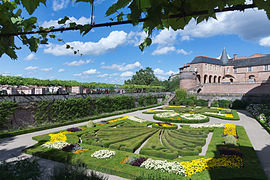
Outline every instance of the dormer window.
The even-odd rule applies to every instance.
[[[264,70],[267,71],[268,71],[268,65],[264,65]]]
[[[252,72],[252,67],[248,67],[248,72]]]

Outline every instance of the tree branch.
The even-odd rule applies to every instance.
[[[80,27],[78,26],[74,26],[76,27],[61,28],[42,30],[32,31],[26,32],[8,33],[0,33],[0,36],[16,36],[21,35],[36,34],[45,33],[56,32],[60,32],[74,30],[80,30]],[[234,11],[238,10],[239,11],[243,11],[246,9],[256,8],[257,6],[254,4],[250,4],[248,5],[238,5],[231,7],[225,8],[221,10],[219,9],[215,9],[214,12],[215,13],[225,12],[230,11]],[[125,20],[127,21],[113,22],[102,23],[98,24],[92,25],[91,24],[92,28],[103,27],[113,26],[127,24],[132,24],[132,20]],[[198,11],[183,15],[183,14],[170,15],[168,18],[181,18],[191,16],[195,16],[204,15],[208,14],[208,10],[204,10],[202,11]],[[141,18],[143,19],[139,19],[138,22],[143,22],[147,20],[147,18]]]

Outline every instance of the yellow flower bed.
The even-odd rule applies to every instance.
[[[158,124],[159,123],[154,124],[157,126],[161,125],[163,127],[173,127],[175,125],[173,124],[160,123]]]
[[[222,167],[231,168],[239,168],[243,167],[243,160],[241,157],[234,155],[222,155],[222,157],[218,158],[207,158],[209,159],[202,158],[190,161],[184,161],[179,163],[184,166],[185,170],[185,175],[189,177],[195,174],[209,169]]]
[[[101,123],[96,123],[94,124],[101,125],[105,125]]]
[[[145,111],[148,112],[154,112],[154,110],[147,110],[149,111]]]
[[[236,131],[236,125],[234,124],[225,124],[224,133],[224,135],[230,135],[237,136]]]
[[[219,110],[227,110],[229,109],[223,108],[216,108]]]
[[[49,134],[50,138],[51,136],[50,141],[46,142],[47,143],[52,143],[61,141],[65,142],[67,139],[66,135],[64,135],[72,132],[65,131],[63,132],[62,132],[55,134]]]
[[[233,118],[233,114],[226,114],[226,117],[231,118]]]
[[[85,151],[88,151],[88,149],[80,149],[76,151],[75,150],[74,154],[79,154]]]
[[[122,120],[126,119],[128,116],[124,116],[124,117],[119,118],[108,121],[106,122],[110,123]]]

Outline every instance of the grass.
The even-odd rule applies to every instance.
[[[223,130],[225,128],[212,128],[209,130],[213,131],[213,136],[207,150],[206,156],[184,156],[180,158],[168,158],[168,156],[161,156],[165,158],[150,156],[153,155],[157,156],[158,151],[168,149],[165,151],[173,157],[173,153],[177,151],[173,144],[166,143],[166,139],[165,136],[174,135],[179,137],[183,141],[189,141],[194,139],[194,145],[200,137],[205,138],[205,134],[208,130],[207,128],[197,129],[191,129],[186,126],[181,130],[166,130],[162,130],[154,129],[157,131],[149,140],[143,148],[146,153],[138,155],[130,152],[113,149],[116,153],[114,157],[107,159],[100,159],[92,158],[91,154],[98,150],[104,149],[108,149],[108,148],[86,144],[84,140],[82,146],[90,150],[77,155],[59,150],[54,150],[40,147],[40,145],[49,140],[49,135],[44,135],[35,137],[32,139],[39,140],[38,144],[26,149],[25,152],[31,154],[56,161],[63,162],[67,159],[71,159],[71,163],[73,163],[79,159],[79,160],[87,165],[87,168],[131,179],[147,179],[147,177],[156,177],[161,176],[162,172],[156,171],[158,172],[156,176],[153,170],[149,170],[142,168],[120,163],[125,157],[139,157],[146,156],[153,159],[173,159],[173,161],[188,161],[201,158],[211,158],[220,156],[217,148],[224,147],[223,143],[224,139],[222,138]],[[262,168],[255,152],[243,127],[237,125],[237,131],[239,138],[238,144],[244,159],[244,168],[234,168],[230,169],[222,168],[213,169],[204,171],[191,176],[191,179],[234,179],[238,178],[247,179],[253,178],[258,179],[267,179]],[[77,135],[80,133],[94,134],[95,131],[100,131],[102,126],[105,130],[103,135],[108,136],[116,135],[117,133],[110,134],[110,132],[113,128],[108,125],[101,125],[94,128],[67,134],[68,139],[67,142],[72,143],[77,141]],[[181,176],[172,175],[172,179],[189,179],[189,178]],[[161,134],[162,138],[162,145],[159,138]],[[170,148],[165,147],[169,144]],[[153,149],[152,155],[150,149]],[[122,128],[128,129],[126,126]],[[108,138],[113,139],[113,136]]]

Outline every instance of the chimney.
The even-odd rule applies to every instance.
[[[236,60],[237,58],[237,54],[234,54],[233,56],[233,60]]]

